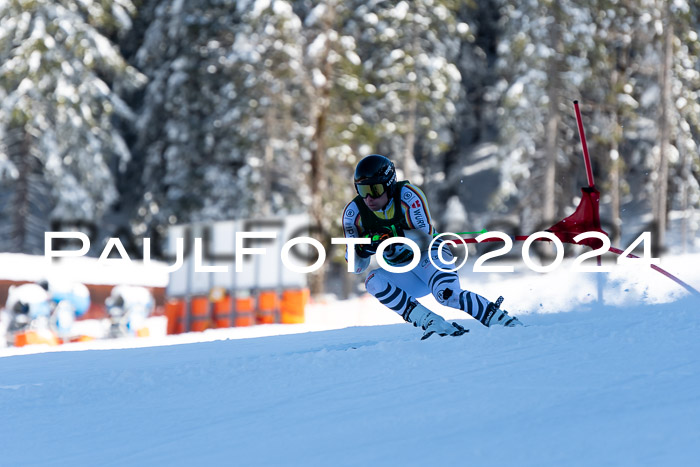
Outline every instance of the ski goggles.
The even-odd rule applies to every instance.
[[[384,194],[386,190],[385,186],[382,184],[370,184],[368,185],[356,184],[356,189],[361,198],[365,198],[367,196],[374,198],[378,198]]]

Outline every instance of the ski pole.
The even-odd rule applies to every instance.
[[[488,232],[486,228],[482,229],[483,230],[472,232],[456,232],[453,234],[458,235],[477,234],[483,234]],[[441,234],[438,233],[434,233],[433,236],[434,237],[435,237]]]

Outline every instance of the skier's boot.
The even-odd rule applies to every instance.
[[[499,297],[495,302],[491,302],[487,307],[484,316],[481,320],[482,323],[488,327],[495,325],[501,325],[508,327],[522,326],[522,323],[515,317],[507,315],[509,314],[504,310],[500,309],[500,306],[503,301],[503,297]]]
[[[432,312],[413,299],[408,305],[406,310],[402,316],[406,321],[417,327],[421,327],[425,331],[421,339],[422,340],[426,339],[435,333],[441,336],[459,336],[469,331],[456,323],[448,323],[439,315]]]

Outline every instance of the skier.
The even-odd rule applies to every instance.
[[[365,281],[366,290],[386,306],[402,316],[404,320],[424,329],[423,340],[434,334],[457,336],[468,331],[456,323],[449,323],[418,302],[416,298],[432,294],[440,304],[465,311],[487,327],[496,324],[512,327],[523,324],[516,318],[509,316],[507,312],[499,308],[502,296],[494,303],[475,293],[461,289],[457,274],[452,271],[442,271],[435,267],[434,263],[442,269],[449,269],[452,254],[440,238],[430,246],[434,233],[426,197],[419,188],[407,181],[397,182],[394,164],[387,158],[381,155],[373,154],[362,159],[355,168],[354,181],[357,195],[344,209],[342,221],[346,238],[370,238],[371,244],[355,245],[355,273],[359,274],[367,269],[381,242],[389,238],[399,236],[413,240],[420,246],[421,256],[418,265],[408,272],[394,273],[381,268],[370,271]],[[384,250],[383,258],[390,266],[403,266],[412,262],[414,253],[408,245],[400,243],[390,245]],[[444,248],[441,253],[444,263],[438,254],[440,248]],[[346,248],[346,261],[349,254]]]

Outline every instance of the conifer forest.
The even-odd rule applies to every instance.
[[[43,254],[45,232],[61,226],[91,226],[93,238],[124,237],[138,251],[138,239],[166,234],[168,226],[184,223],[307,213],[319,228],[341,237],[340,214],[354,194],[353,169],[360,157],[377,152],[395,161],[400,177],[421,185],[430,202],[435,225],[439,232],[490,229],[530,234],[574,211],[586,180],[572,101],[580,101],[597,188],[601,191],[601,219],[614,244],[643,230],[652,230],[657,248],[697,248],[700,225],[700,63],[700,4],[687,0],[403,0],[0,0],[0,251]],[[93,242],[94,255],[105,243]]]

